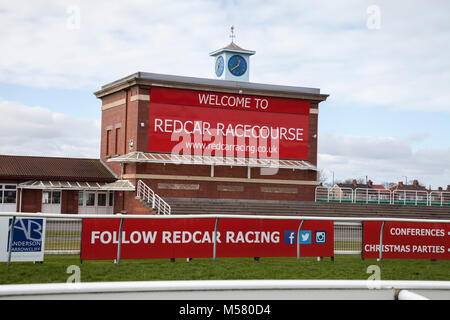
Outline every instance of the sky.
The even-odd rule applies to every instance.
[[[99,158],[101,103],[93,94],[103,85],[138,71],[196,77],[214,78],[214,61],[209,53],[230,43],[230,26],[235,26],[235,42],[243,48],[256,51],[251,58],[250,82],[318,88],[330,97],[319,106],[318,167],[329,182],[350,179],[370,179],[375,183],[419,180],[421,184],[434,189],[450,185],[450,22],[448,15],[450,4],[449,0],[418,1],[350,0],[328,1],[273,0],[262,1],[166,0],[96,1],[58,0],[12,1],[0,0],[0,154],[59,156]]]

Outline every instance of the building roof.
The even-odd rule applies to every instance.
[[[418,180],[414,180],[412,184],[409,184],[407,185],[402,182],[400,182],[394,186],[390,187],[389,189],[392,191],[396,190],[415,191],[427,191],[426,187],[419,184]]]
[[[371,185],[367,184],[362,184],[344,183],[337,183],[336,185],[341,188],[346,188],[355,189],[359,188],[362,189],[371,189],[372,187]]]
[[[98,159],[74,158],[43,157],[37,156],[28,156],[0,155],[0,178],[5,179],[44,180],[58,180],[81,181],[97,181],[112,182],[116,179],[112,172]]]
[[[321,94],[320,89],[315,88],[266,84],[238,81],[202,78],[170,75],[142,72],[137,72],[128,76],[102,86],[100,90],[93,94],[98,98],[100,98],[136,85],[155,87],[169,87],[182,89],[214,91],[228,93],[261,95],[277,97],[308,99],[318,101],[323,101],[327,99],[328,94]]]

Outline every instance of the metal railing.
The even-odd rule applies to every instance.
[[[159,196],[148,186],[140,179],[137,184],[137,197],[142,201],[150,205],[153,210],[158,214],[167,215],[171,215],[171,209],[170,205]]]
[[[38,217],[47,219],[47,225],[45,237],[45,254],[79,254],[81,249],[82,225],[82,220],[95,218],[104,219],[146,219],[172,219],[195,218],[203,218],[216,219],[216,223],[221,218],[254,219],[297,220],[301,221],[312,220],[329,220],[334,221],[334,254],[361,254],[362,250],[363,236],[362,221],[385,221],[423,222],[446,223],[450,223],[450,220],[436,219],[417,219],[393,218],[339,217],[296,216],[275,216],[253,215],[219,215],[215,214],[207,215],[203,214],[189,215],[123,215],[119,214],[113,215],[100,215],[60,214],[0,212],[0,216],[19,217]]]
[[[45,254],[54,255],[80,254],[81,242],[81,233],[82,219],[62,219],[52,218],[47,220],[47,225],[45,245]],[[334,229],[335,238],[334,245],[334,254],[361,254],[362,238],[362,224],[359,222],[334,222]]]
[[[315,188],[315,202],[330,202],[341,203],[345,202],[350,203],[383,204],[390,204],[432,206],[450,206],[450,192],[442,191],[431,191],[395,190],[362,188],[350,189],[352,188],[326,187],[320,186]]]
[[[0,299],[120,299],[175,300],[179,299],[184,300],[187,296],[193,300],[232,300],[236,299],[262,301],[260,305],[267,308],[268,304],[263,301],[276,299],[285,300],[299,300],[340,299],[359,300],[363,299],[378,300],[419,300],[432,299],[446,300],[450,299],[450,281],[415,281],[393,280],[265,280],[203,280],[141,281],[95,282],[61,283],[31,284],[0,285]],[[256,314],[249,311],[248,315]]]
[[[428,205],[433,206],[450,206],[450,192],[433,191],[429,193],[428,198]]]
[[[350,203],[354,203],[354,194],[352,188],[332,188],[320,187],[316,187],[315,196],[316,202],[335,202],[344,203],[342,202]]]
[[[392,204],[415,205],[428,205],[428,193],[425,191],[421,191],[401,190],[395,190],[392,194]]]
[[[390,204],[392,200],[392,192],[389,190],[376,189],[360,188],[356,188],[354,191],[354,197],[355,203],[369,203],[386,204]]]

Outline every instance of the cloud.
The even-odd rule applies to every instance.
[[[258,51],[252,59],[251,80],[257,82],[319,87],[323,92],[331,94],[330,101],[360,105],[384,105],[399,109],[450,112],[450,93],[447,87],[450,80],[450,62],[448,58],[450,31],[447,13],[450,6],[447,0],[429,2],[417,1],[377,1],[380,11],[380,30],[367,29],[368,9],[372,1],[351,0],[343,2],[317,1],[300,4],[296,1],[209,1],[205,0],[185,1],[130,1],[125,5],[104,0],[75,2],[79,12],[79,28],[67,27],[76,12],[68,10],[73,5],[72,1],[41,1],[25,6],[18,2],[9,2],[0,14],[0,36],[2,43],[0,54],[0,81],[41,87],[90,88],[99,86],[137,71],[204,77],[213,77],[213,62],[208,53],[227,44],[229,28],[233,23],[236,27],[238,45]]]
[[[26,106],[16,102],[6,101],[0,99],[0,132],[0,154],[29,155],[79,157],[99,158],[100,136],[100,122],[96,120],[75,118],[64,114],[53,112],[46,108],[35,106]]]
[[[377,183],[405,181],[405,176],[409,182],[416,178],[427,188],[430,184],[433,188],[450,185],[450,169],[448,165],[450,161],[450,148],[424,148],[414,151],[407,140],[389,137],[351,136],[335,136],[328,134],[322,134],[319,138],[318,167],[329,172],[334,172],[336,180],[341,180],[367,177]]]

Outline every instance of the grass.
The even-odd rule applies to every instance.
[[[450,261],[410,260],[385,260],[379,264],[374,260],[361,260],[359,256],[348,256],[338,255],[333,263],[328,257],[319,262],[316,258],[302,258],[300,262],[293,258],[262,258],[258,263],[251,258],[219,258],[215,263],[210,259],[198,259],[188,262],[184,259],[178,259],[173,263],[166,259],[142,260],[124,260],[118,265],[109,260],[84,261],[81,265],[78,256],[46,256],[43,264],[34,264],[30,262],[14,262],[9,267],[4,263],[0,263],[0,284],[41,283],[57,283],[66,282],[71,274],[65,272],[70,265],[76,265],[80,267],[82,282],[103,281],[141,281],[164,280],[213,280],[244,279],[354,279],[365,280],[371,275],[366,272],[369,265],[377,264],[381,269],[381,280],[450,280]]]

